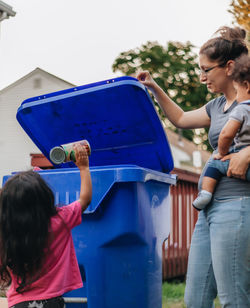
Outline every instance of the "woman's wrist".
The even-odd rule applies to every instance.
[[[244,153],[244,158],[249,165],[250,163],[250,146],[248,146],[244,148],[240,151],[243,155]]]
[[[247,156],[248,164],[250,164],[250,145],[248,148],[247,146],[247,151],[248,155]]]
[[[78,167],[80,171],[81,172],[89,171],[89,166],[80,166]]]
[[[150,88],[150,90],[154,96],[160,95],[158,94],[162,91],[163,91],[159,85],[158,85],[155,81]]]

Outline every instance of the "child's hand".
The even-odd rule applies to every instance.
[[[213,155],[213,159],[218,160],[219,160],[224,157],[224,156],[219,153]]]
[[[76,165],[79,169],[84,168],[88,168],[89,166],[89,160],[88,156],[87,151],[84,145],[78,144],[74,144],[73,146],[75,153],[76,162],[75,163]]]

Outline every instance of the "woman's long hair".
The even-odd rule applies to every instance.
[[[43,264],[46,248],[48,248],[50,219],[57,213],[54,203],[54,196],[52,191],[39,174],[33,171],[29,171],[16,174],[6,182],[0,194],[0,280],[3,287],[9,286],[11,282],[10,270],[17,278],[18,288],[15,290],[21,294],[27,286],[37,279],[41,270]]]

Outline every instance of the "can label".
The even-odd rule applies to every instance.
[[[74,144],[80,144],[84,146],[87,152],[88,156],[90,156],[91,152],[91,148],[89,142],[86,140],[81,140],[79,141],[74,142],[66,144],[65,144],[58,146],[55,147],[50,150],[50,158],[53,163],[58,164],[59,164],[70,161],[76,161],[74,148],[73,147]]]
[[[65,157],[65,162],[72,161],[76,161],[74,148],[73,147],[74,144],[79,144],[84,146],[87,152],[88,156],[90,156],[91,152],[91,150],[89,142],[86,140],[81,140],[81,141],[65,144],[61,145],[65,153],[66,159]]]

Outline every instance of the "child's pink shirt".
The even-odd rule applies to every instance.
[[[80,203],[76,201],[72,203],[72,204],[58,208],[58,213],[51,218],[51,222],[52,242],[50,246],[50,250],[45,261],[40,278],[30,285],[28,289],[21,294],[16,292],[17,285],[16,278],[12,276],[12,285],[7,293],[8,303],[8,308],[18,303],[26,301],[47,299],[60,296],[69,291],[82,287],[83,285],[76,256],[71,233],[71,229],[80,224],[81,223],[82,211]]]

